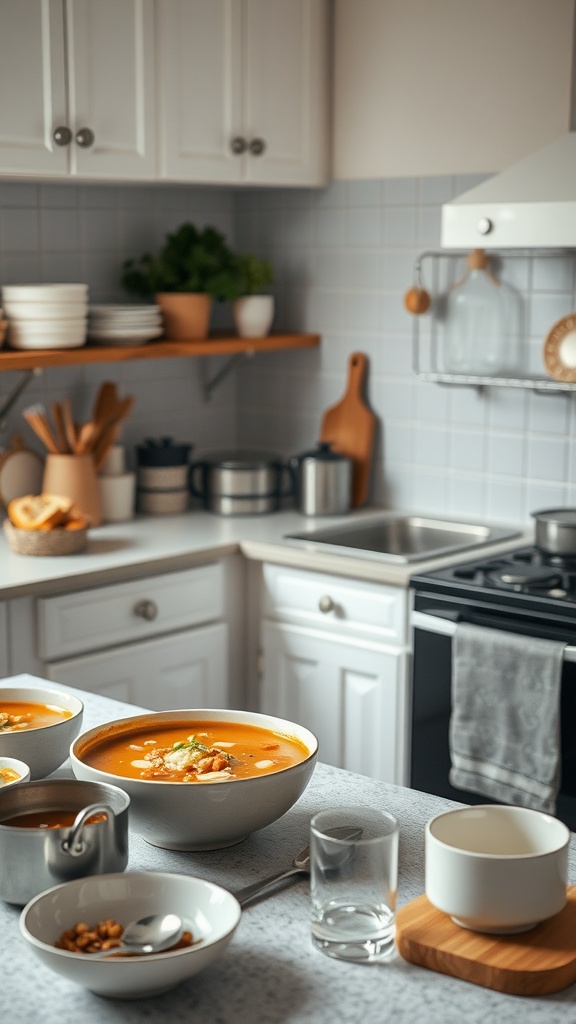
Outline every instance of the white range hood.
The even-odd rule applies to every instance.
[[[442,246],[446,248],[576,248],[576,131],[571,131],[505,170],[446,204],[442,207]]]

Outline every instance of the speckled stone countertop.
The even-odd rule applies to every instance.
[[[365,966],[335,961],[314,950],[309,937],[309,901],[307,880],[301,879],[259,902],[246,906],[236,936],[220,961],[185,984],[160,997],[127,1002],[102,999],[56,975],[40,964],[26,947],[18,929],[19,908],[0,902],[0,1020],[9,1024],[237,1024],[417,1024],[571,1024],[576,1021],[576,986],[543,998],[509,996],[411,965],[399,958],[385,964]],[[293,856],[307,843],[310,817],[316,810],[333,805],[370,805],[386,808],[396,815],[401,823],[399,905],[419,896],[424,888],[424,831],[426,820],[449,805],[449,801],[383,783],[319,764],[304,796],[282,819],[234,847],[217,853],[178,853],[156,849],[133,836],[128,869],[175,871],[204,877],[233,890],[290,865]],[[89,693],[74,691],[85,701],[84,729],[135,712],[133,707]],[[570,883],[576,880],[576,835],[571,848]],[[0,685],[28,684],[35,677],[19,676],[14,681],[2,680]],[[65,764],[56,775],[70,777],[70,768]]]

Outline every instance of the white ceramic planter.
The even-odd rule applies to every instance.
[[[263,337],[269,334],[274,315],[274,297],[270,295],[248,295],[235,300],[232,304],[233,318],[237,334],[241,337]]]

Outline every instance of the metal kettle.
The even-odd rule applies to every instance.
[[[301,513],[312,516],[347,514],[351,507],[352,471],[352,459],[333,451],[330,443],[321,442],[312,450],[293,457],[289,462],[294,473],[298,506]]]

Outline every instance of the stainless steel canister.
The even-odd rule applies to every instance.
[[[192,493],[200,498],[207,509],[218,514],[228,515],[270,513],[279,509],[283,498],[293,494],[293,478],[289,467],[277,456],[266,452],[233,451],[215,453],[192,464],[190,476],[190,485]]]
[[[319,443],[316,449],[297,456],[291,461],[296,477],[296,486],[299,510],[305,515],[316,516],[345,514],[350,510],[352,491],[352,462],[350,458],[333,451],[329,443]]]
[[[13,904],[23,905],[40,892],[68,880],[89,875],[123,871],[128,864],[128,809],[131,799],[122,789],[111,785],[77,780],[39,780],[15,785],[0,790],[0,899]],[[2,823],[21,815],[49,811],[73,813],[75,819],[72,825],[59,828],[48,828],[8,825]],[[96,813],[106,818],[90,824],[86,821]]]
[[[566,555],[576,555],[576,508],[567,508],[548,509],[531,513],[535,521],[535,544],[541,550],[549,554]]]

